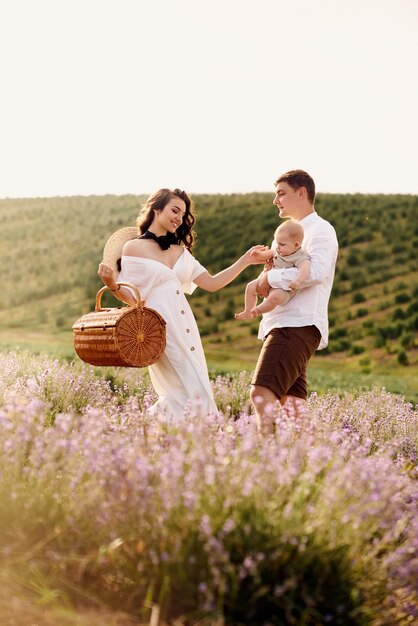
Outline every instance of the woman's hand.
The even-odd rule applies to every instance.
[[[136,300],[132,293],[128,288],[124,287],[118,287],[118,283],[116,282],[114,272],[111,267],[102,262],[103,263],[99,263],[98,274],[104,283],[113,293],[114,297],[123,302],[131,306],[136,305]]]
[[[266,260],[266,254],[269,254],[270,248],[264,245],[255,245],[250,248],[242,257],[247,261],[249,265],[256,264],[264,263]]]
[[[118,287],[114,275],[114,273],[111,267],[102,262],[99,264],[98,273],[103,282],[109,289],[114,290]]]

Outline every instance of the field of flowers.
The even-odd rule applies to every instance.
[[[212,382],[220,414],[205,418],[187,409],[176,424],[146,417],[145,410],[154,399],[145,370],[102,370],[16,353],[0,355],[0,556],[0,615],[2,624],[83,625],[215,625],[228,624],[318,626],[325,624],[386,626],[418,624],[418,413],[414,407],[382,389],[357,393],[310,395],[308,414],[299,422],[288,415],[278,419],[275,436],[260,441],[248,401],[249,374],[218,378]]]

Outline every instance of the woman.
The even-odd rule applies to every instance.
[[[150,378],[159,399],[151,409],[152,414],[163,413],[170,417],[181,417],[188,402],[204,412],[217,411],[209,379],[206,361],[197,325],[189,304],[184,294],[191,294],[197,286],[209,291],[216,291],[228,284],[247,266],[259,262],[251,253],[266,246],[255,246],[249,250],[232,265],[213,276],[192,256],[193,236],[192,227],[195,221],[192,211],[191,200],[185,192],[180,190],[160,189],[149,197],[137,219],[138,236],[133,238],[132,229],[123,229],[113,236],[126,231],[121,257],[121,270],[119,275],[105,257],[98,270],[99,276],[118,299],[130,305],[136,302],[130,289],[118,286],[117,281],[135,284],[147,306],[159,312],[166,321],[166,349],[158,361],[149,367]]]

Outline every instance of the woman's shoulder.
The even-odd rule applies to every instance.
[[[181,248],[181,253],[180,251],[179,256],[182,256],[185,261],[189,263],[189,264],[197,261],[197,260],[194,255],[187,247],[183,246],[176,246],[180,248]]]
[[[149,246],[149,242],[136,238],[126,242],[123,247],[122,252],[123,255],[132,256],[142,256],[141,252],[146,250]]]

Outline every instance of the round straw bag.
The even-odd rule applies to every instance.
[[[158,360],[165,349],[166,343],[166,322],[159,313],[152,309],[145,307],[138,290],[134,285],[122,282],[118,285],[130,287],[134,292],[137,300],[136,305],[119,308],[101,309],[101,302],[102,294],[109,289],[105,286],[99,290],[96,296],[95,311],[84,315],[73,324],[73,331],[74,347],[77,354],[82,360],[92,365],[134,367],[143,367],[153,364]]]

